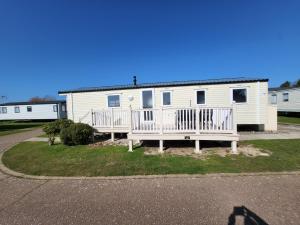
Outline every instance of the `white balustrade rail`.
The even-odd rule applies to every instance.
[[[99,130],[102,128],[128,128],[128,132],[135,133],[194,133],[198,134],[203,133],[236,133],[236,125],[235,120],[234,107],[192,107],[190,108],[172,108],[150,109],[140,109],[136,110],[126,109],[128,110],[120,109],[112,109],[97,111],[92,111],[92,125]]]

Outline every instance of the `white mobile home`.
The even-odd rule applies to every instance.
[[[136,139],[140,140],[151,139],[163,141],[168,140],[187,139],[196,140],[196,148],[198,140],[224,140],[233,141],[234,146],[239,137],[236,132],[237,126],[255,126],[262,130],[277,130],[276,109],[268,104],[268,79],[246,78],[235,78],[233,79],[221,79],[190,81],[136,84],[136,78],[132,85],[126,85],[68,90],[59,92],[60,95],[65,95],[67,100],[68,118],[78,122],[82,122],[90,124],[100,132],[127,132],[129,140]]]
[[[66,101],[55,100],[57,101],[51,101],[35,103],[29,102],[12,102],[0,104],[0,120],[53,120],[57,119],[66,118],[67,114],[66,109]]]
[[[300,113],[300,87],[293,87],[289,88],[270,88],[269,91],[269,103],[275,105],[277,105],[278,112],[285,113]]]

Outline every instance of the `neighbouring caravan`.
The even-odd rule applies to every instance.
[[[268,79],[254,78],[241,78],[167,82],[137,84],[135,76],[132,84],[78,89],[59,91],[60,95],[66,96],[68,118],[76,122],[88,123],[100,132],[118,133],[127,133],[129,141],[135,139],[140,140],[151,139],[163,141],[168,140],[190,139],[196,141],[196,149],[200,140],[217,140],[232,141],[234,150],[238,138],[237,129],[247,126],[261,130],[277,130],[277,123],[276,106],[268,105]]]
[[[52,120],[66,118],[67,116],[67,111],[66,101],[58,100],[54,100],[56,101],[51,101],[35,103],[29,102],[12,102],[0,104],[0,120]]]
[[[269,91],[269,103],[273,105],[277,105],[277,108],[278,112],[283,114],[300,115],[300,87],[280,88],[270,88]]]

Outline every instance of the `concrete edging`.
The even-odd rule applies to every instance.
[[[2,160],[3,154],[9,149],[0,152],[0,171],[7,175],[20,178],[39,180],[117,180],[140,179],[151,179],[164,178],[162,179],[171,178],[196,178],[219,177],[227,177],[250,176],[255,176],[278,175],[300,175],[300,171],[272,172],[245,173],[222,173],[200,174],[179,174],[157,175],[144,175],[122,176],[115,176],[107,177],[103,176],[91,177],[80,176],[82,177],[75,177],[53,176],[45,176],[29,175],[14,171],[10,169],[3,164]]]

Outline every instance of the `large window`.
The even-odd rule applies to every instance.
[[[57,112],[58,110],[58,109],[57,105],[53,105],[53,112]]]
[[[110,95],[106,98],[108,98],[108,107],[120,107],[120,95]]]
[[[232,92],[232,101],[236,102],[237,103],[246,103],[247,101],[247,89],[245,88],[241,88],[237,89],[233,89]]]
[[[277,104],[277,94],[272,94],[271,99],[271,103],[273,104]]]
[[[196,101],[198,105],[206,104],[206,100],[205,97],[206,99],[205,92],[206,91],[202,90],[200,91],[196,91]]]
[[[171,104],[171,92],[169,91],[164,92],[162,94],[162,98],[163,106],[170,106]]]
[[[289,93],[283,93],[283,102],[288,102],[289,100]]]
[[[0,115],[2,113],[3,114],[7,114],[7,107],[0,107]]]
[[[15,113],[20,113],[20,107],[19,106],[15,106],[14,109]]]
[[[143,108],[153,108],[153,101],[152,90],[146,90],[148,91],[143,91],[142,94],[142,98]]]
[[[27,106],[27,112],[32,112],[32,106]]]

